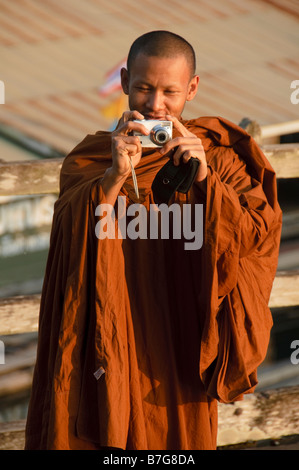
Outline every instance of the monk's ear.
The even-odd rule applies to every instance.
[[[190,81],[188,87],[187,101],[191,101],[196,95],[198,89],[199,81],[200,77],[198,75],[194,75],[192,79]]]
[[[120,73],[121,75],[121,85],[124,93],[127,95],[129,94],[129,74],[127,69],[126,68],[122,68]]]

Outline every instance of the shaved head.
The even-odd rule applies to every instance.
[[[166,31],[152,31],[141,36],[134,41],[129,52],[127,62],[127,69],[129,74],[134,62],[139,54],[141,54],[149,57],[170,58],[174,58],[180,55],[185,57],[190,69],[190,79],[194,76],[196,68],[196,59],[193,47],[183,38],[177,34]]]

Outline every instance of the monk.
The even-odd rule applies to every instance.
[[[185,104],[196,96],[199,84],[193,47],[183,38],[168,31],[154,31],[143,35],[134,41],[128,56],[127,68],[121,70],[122,89],[128,97],[129,109],[121,117],[114,132],[100,131],[86,137],[65,159],[61,171],[60,194],[55,206],[48,259],[41,300],[38,349],[26,430],[26,449],[102,449],[113,448],[129,450],[211,450],[217,447],[217,404],[234,402],[253,392],[257,384],[257,369],[266,356],[272,323],[268,302],[277,266],[281,226],[281,211],[277,201],[275,173],[254,140],[236,125],[220,117],[204,117],[184,121],[182,116]],[[182,170],[195,159],[199,165],[187,192],[175,189],[165,207],[180,208],[178,217],[180,221],[185,207],[190,209],[194,237],[202,230],[202,243],[186,248],[186,236],[176,237],[171,229],[168,237],[144,235],[141,225],[147,218],[139,219],[132,207],[148,215],[153,207],[159,208],[153,186],[159,171],[172,161],[173,170]],[[136,131],[147,137],[149,131],[141,120],[171,121],[173,128],[172,138],[161,147],[143,148]],[[104,217],[103,207],[111,207],[116,230],[112,236],[99,235],[98,224]],[[135,222],[135,236],[116,236],[125,219],[127,226]],[[135,192],[132,167],[136,174],[139,194]]]

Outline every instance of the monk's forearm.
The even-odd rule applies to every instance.
[[[114,205],[116,201],[122,186],[126,180],[127,176],[121,176],[117,175],[113,172],[112,168],[108,168],[105,173],[100,183],[102,187],[105,197],[107,205],[108,204]]]

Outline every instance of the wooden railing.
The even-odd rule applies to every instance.
[[[284,389],[259,392],[246,396],[243,401],[228,405],[219,404],[219,422],[218,443],[219,447],[234,445],[268,439],[279,439],[284,436],[299,435],[299,387],[289,387]],[[62,159],[43,160],[0,164],[0,196],[9,196],[33,194],[58,194],[59,182],[59,175],[62,163]],[[20,334],[30,332],[37,331],[40,295],[30,295],[7,298],[0,300],[0,335]],[[299,178],[299,144],[281,144],[279,145],[264,145],[262,149],[276,172],[278,178]],[[299,305],[299,272],[277,272],[270,300],[270,308],[293,306]],[[22,449],[24,442],[24,431],[25,421],[0,424],[0,449]]]

